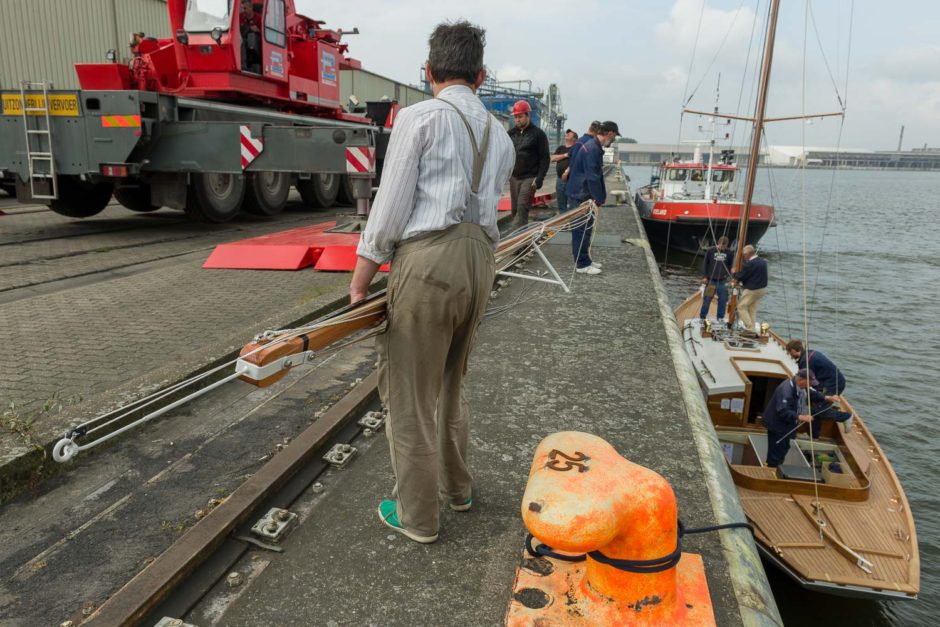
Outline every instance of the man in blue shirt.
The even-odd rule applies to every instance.
[[[569,204],[576,206],[592,198],[598,206],[603,205],[606,200],[606,190],[603,171],[603,159],[604,149],[611,144],[620,133],[617,124],[611,121],[606,121],[601,123],[599,132],[594,136],[586,134],[579,139],[571,149],[568,181],[566,187]],[[601,273],[601,264],[594,263],[590,255],[590,247],[593,237],[594,217],[591,213],[585,222],[571,231],[572,251],[578,273],[593,275]]]
[[[715,246],[709,248],[703,260],[702,278],[703,290],[702,294],[703,300],[699,318],[706,319],[713,298],[717,295],[718,299],[717,308],[717,320],[722,321],[725,316],[725,312],[728,296],[726,281],[730,273],[729,269],[730,255],[728,249],[729,239],[725,236],[720,236]]]
[[[743,289],[737,308],[740,321],[746,329],[753,329],[757,321],[757,307],[760,301],[764,297],[768,283],[767,261],[757,255],[755,247],[747,244],[742,251],[744,263],[740,271],[734,274],[734,279]]]

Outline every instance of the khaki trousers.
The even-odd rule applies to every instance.
[[[535,180],[535,177],[520,178],[510,177],[510,193],[512,224],[515,226],[523,226],[529,223],[529,212],[532,205],[533,195],[532,186]]]
[[[743,290],[741,298],[738,303],[737,310],[741,321],[747,329],[753,330],[757,317],[757,308],[760,301],[764,296],[766,292],[766,288],[762,288],[755,290]]]
[[[468,405],[463,393],[463,381],[476,331],[486,307],[495,276],[495,261],[489,240],[480,226],[465,223],[400,244],[392,260],[388,282],[387,329],[376,338],[380,395],[389,412],[386,430],[396,482],[394,493],[398,506],[397,515],[404,528],[421,535],[435,535],[439,527],[439,495],[448,503],[463,504],[471,497],[471,475],[467,466],[468,430]]]

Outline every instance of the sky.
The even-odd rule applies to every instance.
[[[449,1],[409,0],[324,3],[313,0],[295,0],[298,10],[335,28],[359,28],[361,35],[349,36],[350,55],[362,61],[363,68],[404,83],[418,84],[420,68],[427,57],[427,39],[437,22],[466,19],[487,29],[486,66],[501,80],[531,79],[538,88],[558,84],[569,127],[582,132],[592,119],[615,120],[624,134],[646,144],[707,139],[697,128],[707,122],[702,116],[680,115],[684,98],[692,109],[713,109],[720,75],[719,111],[752,115],[756,94],[754,68],[762,48],[761,38],[769,0],[500,0]],[[845,118],[775,123],[766,128],[767,143],[775,144],[895,150],[901,126],[905,126],[903,149],[940,145],[940,3],[927,0],[818,0],[814,2],[782,0],[769,96],[768,117],[840,111],[845,102]],[[736,145],[746,143],[745,124],[726,127]]]

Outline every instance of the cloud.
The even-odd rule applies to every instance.
[[[656,24],[654,31],[657,37],[663,45],[667,45],[683,53],[690,53],[695,49],[698,54],[712,56],[721,49],[734,50],[738,54],[745,49],[750,37],[755,15],[754,11],[742,3],[738,9],[726,10],[708,6],[704,0],[676,0],[669,13],[669,20]]]
[[[889,80],[893,82],[933,83],[940,82],[940,45],[931,43],[914,46],[909,46],[893,50],[873,62],[866,68],[872,76]]]
[[[486,62],[500,80],[531,80],[536,88],[558,83],[570,127],[581,130],[593,119],[616,119],[625,133],[648,142],[674,141],[678,131],[679,111],[687,81],[689,90],[699,87],[690,106],[700,109],[713,107],[716,78],[721,73],[721,110],[735,112],[741,92],[741,111],[748,112],[754,106],[753,68],[762,51],[760,40],[767,3],[748,0],[704,0],[680,0],[629,3],[622,0],[544,0],[535,2],[495,0],[464,2],[441,0],[373,0],[325,5],[314,0],[295,0],[299,8],[334,27],[359,27],[363,34],[349,38],[350,54],[371,71],[405,83],[417,82],[420,68],[427,55],[427,37],[439,21],[465,18],[487,28]],[[906,124],[910,142],[940,144],[940,95],[936,86],[940,78],[940,45],[935,34],[940,26],[940,3],[917,0],[917,21],[890,3],[858,3],[854,16],[845,144],[868,148],[895,144],[899,125]],[[822,43],[817,45],[812,27],[808,33],[805,105],[803,101],[804,3],[785,3],[781,10],[770,93],[769,115],[783,115],[809,111],[829,111],[839,108],[819,48],[822,44],[842,92],[848,44],[848,2],[814,2],[813,9]],[[800,123],[780,123],[771,128],[776,143],[794,143],[800,140]],[[813,125],[811,142],[828,143],[828,139],[814,137],[820,131],[839,130],[838,120]],[[749,71],[743,67],[750,46]],[[696,55],[690,73],[693,47]]]

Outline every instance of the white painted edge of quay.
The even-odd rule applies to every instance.
[[[641,241],[636,243],[643,249],[658,302],[663,323],[695,443],[697,448],[715,518],[719,525],[746,520],[704,401],[696,374],[683,346],[678,326],[660,277],[658,267],[627,183],[627,205],[637,223]],[[753,538],[740,529],[726,529],[718,532],[730,570],[729,574],[738,604],[742,622],[746,627],[779,625],[783,624]]]

